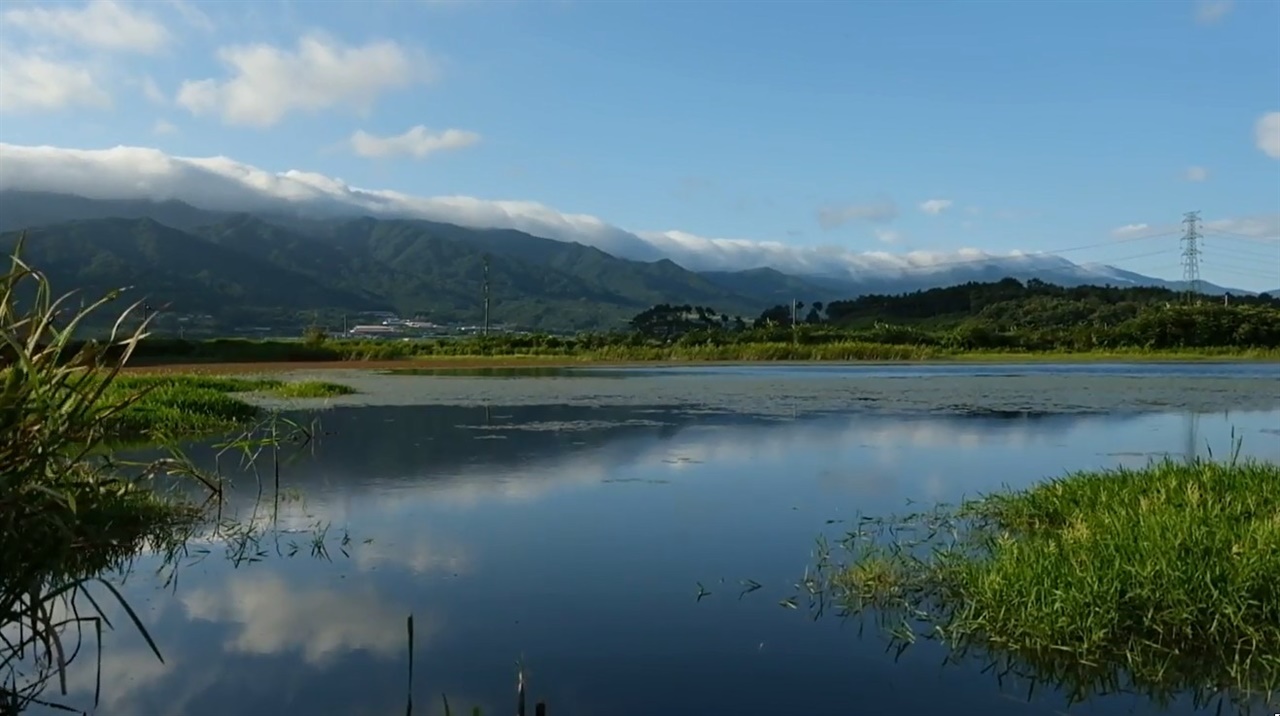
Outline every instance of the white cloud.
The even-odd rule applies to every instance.
[[[1207,168],[1200,166],[1192,166],[1187,168],[1184,175],[1186,180],[1192,182],[1202,182],[1207,180],[1209,176],[1209,172]]]
[[[1258,149],[1271,158],[1280,159],[1280,110],[1263,114],[1255,123],[1255,142]]]
[[[349,141],[354,152],[362,157],[373,158],[404,156],[422,159],[435,152],[459,149],[474,145],[480,141],[480,135],[471,131],[452,129],[434,133],[422,125],[418,125],[399,135],[381,137],[359,130],[352,135]]]
[[[212,19],[205,13],[184,0],[168,0],[168,3],[183,19],[190,26],[205,32],[211,32],[215,30],[216,26]]]
[[[1164,229],[1156,229],[1145,223],[1138,223],[1136,224],[1130,224],[1115,228],[1111,233],[1113,237],[1121,239],[1134,238],[1141,236],[1150,235],[1161,233]]]
[[[140,81],[141,90],[144,96],[152,103],[162,105],[167,104],[168,99],[151,76],[145,76]]]
[[[178,132],[177,126],[170,122],[162,118],[157,120],[153,126],[153,133],[160,135],[174,134]]]
[[[882,223],[890,221],[897,217],[898,213],[897,207],[891,200],[883,199],[874,202],[862,204],[833,204],[819,208],[817,215],[819,224],[825,229],[834,229],[856,220],[874,223]]]
[[[101,86],[91,70],[86,65],[53,59],[25,52],[19,53],[0,49],[0,113],[14,113],[52,111],[73,108],[102,108],[111,106],[111,97]]]
[[[166,27],[147,12],[118,3],[113,0],[92,0],[81,7],[28,7],[6,10],[0,17],[1,22],[37,39],[58,42],[91,49],[125,53],[153,54],[163,49],[173,39]]]
[[[435,67],[424,56],[387,39],[358,46],[347,45],[320,33],[313,33],[300,38],[295,49],[285,49],[265,44],[225,46],[216,53],[231,75],[226,79],[185,80],[178,91],[177,102],[195,115],[218,114],[225,123],[263,128],[274,125],[291,112],[312,112],[341,106],[350,107],[365,115],[384,92],[432,79]]]
[[[1280,240],[1280,213],[1245,217],[1204,220],[1200,225],[1202,233],[1221,232],[1247,238],[1266,240]],[[1182,232],[1185,227],[1181,224],[1169,223],[1158,225],[1150,225],[1145,222],[1122,226],[1112,230],[1112,236],[1118,239],[1125,239],[1177,234]]]
[[[919,203],[918,208],[923,212],[932,215],[937,215],[948,209],[953,205],[953,201],[949,199],[930,199]]]
[[[1256,239],[1273,239],[1280,240],[1280,213],[1252,217],[1211,220],[1203,222],[1202,226],[1204,230],[1209,232],[1218,231]]]
[[[216,210],[322,213],[427,219],[478,228],[509,228],[552,239],[581,242],[625,258],[651,261],[666,257],[692,270],[736,270],[767,266],[791,273],[845,275],[895,275],[999,257],[1016,267],[1045,266],[1068,269],[1071,265],[1055,255],[1018,253],[994,254],[972,249],[949,252],[916,251],[901,255],[884,252],[858,252],[832,247],[794,246],[779,242],[704,237],[677,230],[630,232],[594,216],[561,212],[536,202],[488,200],[465,196],[420,197],[394,191],[362,189],[323,175],[301,171],[271,172],[221,156],[198,158],[169,156],[155,149],[122,146],[100,150],[0,144],[0,188],[71,193],[98,199],[178,199],[201,208]]]
[[[1234,5],[1234,0],[1201,0],[1197,3],[1196,16],[1196,21],[1202,24],[1212,24],[1218,22],[1232,10]]]
[[[892,244],[899,243],[903,238],[903,234],[897,230],[889,229],[882,229],[878,228],[874,230],[875,237],[880,241],[887,244]]]

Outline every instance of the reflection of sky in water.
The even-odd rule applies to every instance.
[[[415,713],[440,713],[439,693],[447,692],[454,707],[480,704],[488,714],[509,711],[514,697],[513,661],[525,656],[534,698],[549,700],[552,714],[760,713],[1054,713],[1062,703],[1043,696],[1031,705],[1019,702],[1025,684],[1002,695],[993,677],[962,669],[937,669],[941,652],[923,646],[893,665],[877,636],[860,640],[850,626],[781,608],[821,532],[837,538],[850,515],[908,510],[906,500],[945,500],[1061,474],[1069,469],[1142,464],[1158,454],[1229,450],[1231,428],[1244,437],[1244,452],[1280,460],[1280,441],[1261,431],[1276,427],[1280,414],[903,418],[830,416],[789,421],[684,414],[632,408],[458,408],[388,407],[327,411],[322,427],[333,434],[284,470],[283,486],[300,490],[305,500],[283,503],[281,524],[296,527],[329,520],[332,563],[307,557],[307,535],[280,535],[280,550],[297,541],[297,557],[276,557],[277,542],[264,540],[267,560],[234,569],[216,555],[181,570],[173,593],[156,590],[143,564],[126,585],[167,659],[160,665],[122,619],[106,641],[102,714],[390,714],[404,711],[406,615],[416,616]],[[1115,698],[1071,713],[1143,713],[1142,702]],[[257,486],[246,478],[237,483],[232,506],[244,513]],[[739,579],[760,581],[764,588],[738,601]],[[71,685],[82,694],[93,688],[82,669]],[[345,528],[352,538],[343,557],[336,541]],[[698,581],[713,593],[695,604]]]

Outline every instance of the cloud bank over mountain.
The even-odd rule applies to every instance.
[[[548,238],[591,245],[620,257],[641,260],[668,258],[692,270],[737,270],[768,267],[795,274],[891,275],[1004,256],[971,249],[949,252],[913,252],[905,254],[851,251],[836,247],[796,247],[779,242],[705,237],[677,230],[629,231],[591,215],[564,213],[536,202],[488,200],[465,196],[418,197],[394,191],[357,188],[323,174],[294,170],[276,173],[225,157],[177,157],[150,148],[123,146],[97,150],[0,144],[0,189],[68,193],[95,199],[179,200],[202,209],[325,216],[369,215],[381,218],[419,218],[477,228],[509,228]],[[1053,255],[1015,253],[1023,262],[1061,265],[1065,261]]]

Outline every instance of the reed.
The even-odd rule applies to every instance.
[[[0,686],[0,710],[16,712],[41,700],[39,695],[50,680],[57,678],[65,694],[65,668],[80,648],[64,642],[65,628],[111,627],[97,600],[114,596],[154,650],[154,645],[134,613],[111,584],[96,576],[148,544],[163,549],[197,518],[198,507],[150,489],[157,475],[200,477],[199,472],[175,455],[164,460],[122,467],[105,456],[113,428],[144,400],[140,392],[114,389],[121,367],[145,335],[146,320],[127,333],[120,328],[138,305],[126,308],[105,344],[84,344],[71,351],[71,336],[85,318],[117,297],[112,294],[78,311],[64,310],[70,295],[55,299],[45,278],[14,255],[8,272],[0,278],[0,353],[7,365],[0,379],[0,582],[0,673],[10,674]],[[82,596],[94,608],[86,614],[77,610]],[[110,358],[102,345],[113,347]]]

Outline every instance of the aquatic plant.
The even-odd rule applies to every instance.
[[[166,561],[182,552],[223,492],[221,478],[196,468],[181,452],[170,448],[162,458],[128,462],[111,454],[122,425],[156,426],[159,420],[139,418],[160,407],[200,413],[190,396],[240,385],[189,379],[140,380],[121,377],[121,369],[147,334],[148,319],[131,320],[141,303],[123,309],[104,343],[74,343],[71,338],[84,319],[118,298],[115,293],[75,310],[66,309],[71,293],[55,299],[46,278],[14,254],[9,271],[0,277],[0,433],[0,637],[0,713],[18,713],[33,703],[66,708],[43,698],[44,690],[55,680],[65,696],[67,667],[79,654],[85,629],[95,631],[100,652],[103,628],[112,628],[103,599],[115,601],[158,658],[164,659],[137,615],[104,573],[120,568],[142,550],[161,553]],[[250,458],[286,437],[273,417],[262,438],[253,439],[254,429],[227,444]],[[233,533],[227,544],[245,543],[252,531]],[[222,403],[206,413],[232,410]],[[215,531],[223,524],[214,516]]]
[[[834,609],[843,616],[874,616],[900,650],[921,637],[940,640],[959,658],[981,654],[990,668],[1062,687],[1073,701],[1098,693],[1134,690],[1161,702],[1188,692],[1199,705],[1218,697],[1238,706],[1272,698],[1280,684],[1280,464],[1238,458],[1238,449],[1227,460],[1159,461],[1140,469],[1115,469],[1076,473],[1020,491],[1007,491],[895,519],[863,518],[841,544],[849,559],[836,563],[829,549],[820,548],[817,563],[800,583],[814,610]]]
[[[126,473],[110,465],[99,450],[111,436],[111,426],[142,397],[136,394],[107,393],[136,344],[145,336],[146,319],[128,333],[119,330],[137,304],[123,311],[107,343],[119,348],[110,359],[93,343],[69,352],[70,337],[84,318],[115,298],[113,294],[71,313],[63,309],[70,295],[55,299],[45,278],[14,256],[9,271],[0,278],[0,337],[5,365],[0,396],[0,565],[0,635],[5,636],[0,656],[0,672],[9,676],[0,688],[0,705],[14,712],[37,700],[45,682],[56,675],[65,691],[65,665],[75,652],[59,636],[63,627],[92,625],[97,630],[110,623],[88,590],[94,584],[116,598],[145,637],[146,631],[111,583],[95,579],[99,572],[146,545],[162,545],[196,515],[192,505],[167,500],[147,486],[158,473],[197,475],[186,463],[171,456]],[[82,596],[94,607],[92,616],[81,615],[75,607]],[[30,679],[21,680],[18,673],[22,665],[35,670]]]

